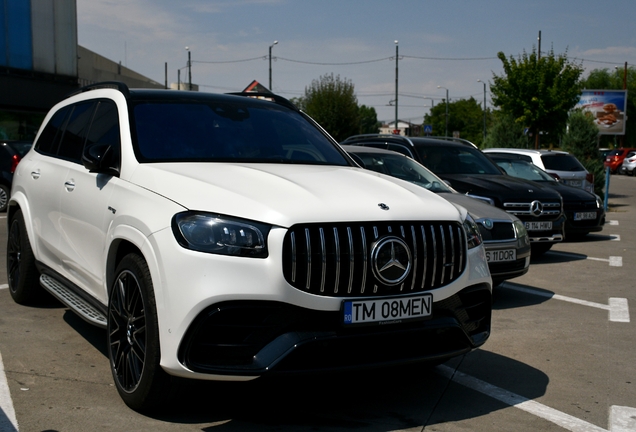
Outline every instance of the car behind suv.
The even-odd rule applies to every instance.
[[[548,150],[518,149],[514,148],[489,148],[482,151],[488,155],[514,155],[520,159],[532,163],[546,172],[562,183],[574,187],[582,189],[590,193],[594,193],[594,175],[590,173],[586,169],[575,156],[567,152]]]
[[[465,207],[476,222],[482,236],[493,284],[497,285],[506,280],[524,275],[528,272],[530,261],[530,241],[524,225],[517,217],[483,201],[469,197],[454,190],[429,170],[411,158],[403,154],[387,150],[364,146],[352,146],[346,145],[342,147],[356,159],[364,168],[383,174],[399,178],[414,183],[440,195],[451,203]]]
[[[415,159],[451,185],[457,191],[486,201],[516,216],[525,223],[531,242],[533,255],[539,255],[549,250],[554,243],[562,241],[564,237],[564,226],[565,218],[562,207],[562,200],[559,194],[551,188],[532,182],[508,176],[473,144],[463,140],[413,137],[409,138],[393,135],[366,134],[349,137],[342,144],[383,148],[399,152]]]
[[[13,175],[16,169],[18,164],[22,158],[29,150],[34,143],[30,141],[19,141],[7,140],[5,141],[0,141],[0,212],[6,211],[7,205],[9,198],[13,179]]]
[[[211,380],[247,381],[268,373],[331,370],[420,362],[438,363],[481,346],[490,335],[492,284],[478,227],[466,212],[418,186],[396,179],[382,178],[359,168],[325,131],[286,100],[270,94],[223,95],[163,90],[133,90],[120,83],[89,86],[51,108],[33,146],[17,167],[8,213],[7,271],[11,296],[22,305],[40,300],[43,287],[88,322],[107,329],[107,350],[115,385],[124,402],[138,411],[160,407],[173,392],[178,377]]]

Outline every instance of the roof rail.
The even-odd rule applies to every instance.
[[[130,93],[128,87],[125,83],[118,81],[105,81],[87,85],[82,87],[75,91],[67,95],[67,97],[93,90],[100,89],[109,88],[119,90],[127,99]]]
[[[385,134],[378,133],[374,134],[364,134],[354,135],[349,137],[340,143],[345,144],[352,142],[372,139],[387,140],[400,141],[408,143],[410,146],[414,146],[413,142],[407,137],[401,135],[393,134]]]
[[[233,95],[253,98],[267,100],[297,111],[299,111],[299,108],[287,99],[280,96],[272,93],[262,92],[231,92],[227,95]]]
[[[421,138],[429,138],[433,139],[451,141],[456,142],[477,148],[478,148],[478,146],[470,141],[465,139],[453,137],[439,136],[427,136]]]

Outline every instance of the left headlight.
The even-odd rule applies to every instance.
[[[470,215],[471,214],[467,214],[463,224],[467,239],[467,244],[468,250],[478,246],[482,243],[482,238],[476,223]]]
[[[263,223],[220,215],[200,212],[185,212],[177,214],[173,217],[172,226],[173,232],[178,243],[184,248],[206,253],[257,258],[264,258],[268,257],[267,239],[271,226]]]

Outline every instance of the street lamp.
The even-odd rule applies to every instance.
[[[185,48],[188,52],[188,64],[187,62],[188,70],[188,87],[190,91],[192,90],[192,86],[191,67],[191,50],[190,52],[189,47],[186,46]]]
[[[395,40],[394,42],[396,46],[396,60],[395,83],[395,123],[394,132],[397,131],[399,135],[398,118],[398,64],[399,54],[398,56],[399,51],[398,40]]]
[[[483,83],[484,91],[484,98],[483,117],[483,139],[485,143],[486,137],[486,82],[481,80],[482,79],[478,79],[477,82],[481,82]]]
[[[272,49],[274,45],[278,44],[278,42],[279,41],[275,40],[272,45],[269,46],[269,87],[270,91],[274,91],[272,89]]]
[[[438,89],[445,89],[446,91],[446,121],[445,136],[448,137],[448,116],[449,118],[448,109],[449,104],[448,106],[449,100],[448,102],[449,96],[449,90],[446,88],[441,86],[437,86]]]

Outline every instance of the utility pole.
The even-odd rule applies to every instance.
[[[188,87],[191,92],[192,90],[192,85],[191,66],[191,52],[187,46],[186,49],[187,51],[188,49]]]
[[[269,90],[273,92],[272,85],[272,49],[274,45],[278,44],[278,40],[275,40],[272,45],[269,46]]]
[[[539,149],[540,148],[540,144],[539,139],[540,132],[538,128],[534,131],[535,135],[535,149]],[[538,36],[538,60],[536,61],[540,61],[541,57],[541,31],[539,31]]]
[[[398,40],[395,40],[396,50],[396,57],[395,80],[395,118],[394,133],[396,130],[398,135],[399,133],[398,120],[398,69],[399,51]]]

